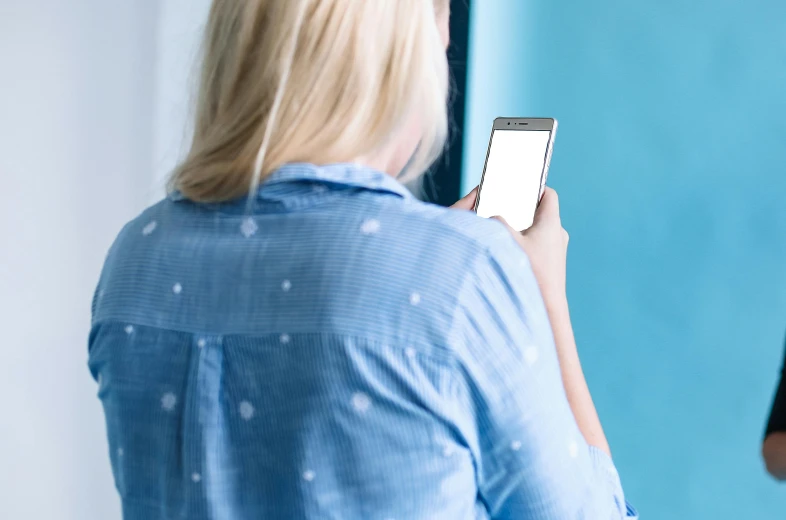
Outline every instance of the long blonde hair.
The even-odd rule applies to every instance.
[[[406,173],[409,180],[424,172],[443,150],[447,132],[446,102],[448,87],[447,59],[438,33],[437,16],[447,15],[448,0],[214,0],[206,29],[193,139],[188,155],[170,178],[170,189],[177,190],[190,200],[209,202],[227,201],[253,193],[258,184],[275,169],[288,162],[335,163],[369,155],[386,145],[413,113],[417,113],[424,134]]]

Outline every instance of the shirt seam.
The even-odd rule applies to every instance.
[[[407,349],[413,345],[417,345],[417,342],[404,342],[397,338],[393,340],[382,335],[374,334],[361,335],[337,329],[329,331],[303,331],[279,330],[260,333],[236,333],[224,334],[207,331],[201,331],[185,330],[181,328],[167,327],[161,327],[144,323],[140,321],[126,321],[114,318],[105,318],[93,324],[92,329],[105,325],[114,325],[123,326],[131,324],[156,330],[165,331],[191,336],[201,336],[226,339],[227,338],[257,339],[266,336],[273,336],[281,334],[296,335],[320,335],[335,336],[357,340],[369,340],[378,346],[384,346],[391,347],[405,354]],[[420,348],[414,347],[419,355],[422,355],[446,367],[453,368],[456,362],[456,357],[450,346],[443,343],[429,343],[443,355],[435,355]]]

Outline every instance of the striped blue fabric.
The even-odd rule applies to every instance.
[[[578,519],[603,520],[636,517],[627,505],[612,460],[584,442],[570,410],[562,384],[553,339],[541,296],[525,255],[499,223],[420,202],[390,175],[349,164],[320,166],[293,163],[275,172],[250,201],[199,205],[174,194],[127,224],[110,250],[94,298],[88,361],[105,411],[112,468],[125,519],[341,519],[345,520]]]

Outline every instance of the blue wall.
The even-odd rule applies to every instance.
[[[607,0],[582,2],[515,0],[473,1],[464,177],[464,192],[479,181],[494,116],[555,116],[560,122],[549,182],[560,192],[565,226],[571,233],[568,282],[576,332],[589,381],[628,494],[647,519],[782,519],[786,513],[786,487],[779,487],[766,476],[759,455],[761,435],[781,361],[786,317],[786,2],[745,0],[630,2]]]

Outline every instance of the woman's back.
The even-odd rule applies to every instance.
[[[580,495],[557,506],[572,512],[586,506],[579,492],[591,484],[590,454],[569,415],[552,414],[564,404],[564,393],[537,395],[547,386],[559,387],[559,371],[550,337],[536,337],[549,327],[525,258],[500,224],[418,202],[389,175],[348,165],[321,167],[290,165],[280,170],[261,188],[255,211],[246,213],[246,200],[213,206],[169,199],[155,206],[127,226],[111,250],[96,295],[89,361],[106,411],[112,463],[126,519],[175,518],[358,518],[453,519],[486,518],[510,508],[550,508],[551,490],[532,482],[526,504],[505,480],[515,473],[521,481],[545,463],[561,482],[548,485]],[[545,348],[519,349],[525,340]],[[547,436],[560,429],[556,445]],[[510,309],[492,308],[507,299]],[[522,325],[522,310],[532,322]]]

